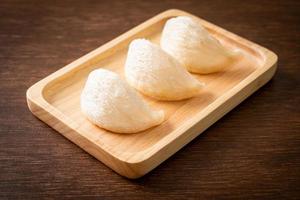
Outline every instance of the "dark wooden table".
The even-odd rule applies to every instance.
[[[283,199],[300,199],[300,49],[300,6],[299,1],[223,1],[127,1],[23,1],[1,0],[0,5],[0,87],[0,199],[37,199],[70,198],[80,197],[86,199],[104,197],[115,199]],[[44,77],[158,13],[170,8],[183,9],[269,48],[278,54],[279,58],[278,70],[274,78],[266,85],[184,148],[143,178],[136,180],[129,180],[121,177],[33,116],[27,108],[25,94],[27,88]]]

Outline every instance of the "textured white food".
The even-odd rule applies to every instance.
[[[164,111],[155,111],[150,108],[133,88],[132,88],[115,73],[104,69],[98,69],[91,72],[89,75],[81,96],[81,110],[91,122],[103,128],[114,132],[123,133],[132,133],[139,132],[161,123],[164,119]]]
[[[169,19],[166,23],[164,27],[160,43],[163,50],[167,52],[179,61],[191,72],[205,74],[220,71],[227,65],[234,61],[233,57],[239,53],[237,53],[225,48],[219,41],[210,35],[208,31],[204,28],[196,21],[189,17],[183,16],[178,17]]]
[[[188,72],[180,63],[164,51],[158,46],[145,39],[137,39],[132,41],[129,47],[125,68],[125,72],[126,78],[130,85],[146,95],[161,100],[180,100],[192,97],[198,94],[201,88],[202,84],[190,74]]]

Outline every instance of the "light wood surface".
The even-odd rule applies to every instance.
[[[179,10],[169,10],[154,17],[117,38],[86,55],[40,81],[27,90],[28,105],[32,113],[89,153],[120,174],[129,178],[139,178],[154,168],[198,135],[268,81],[274,75],[276,68],[277,56],[272,52],[264,48],[201,19]],[[126,57],[127,47],[131,40],[142,37],[149,39],[155,43],[159,43],[160,34],[166,20],[172,16],[186,15],[194,17],[227,47],[239,49],[243,54],[235,64],[226,68],[223,72],[207,75],[193,75],[206,84],[205,90],[197,97],[188,100],[175,102],[163,102],[144,97],[154,108],[163,109],[166,114],[166,121],[161,125],[137,134],[126,135],[111,133],[92,124],[81,114],[79,103],[79,96],[89,72],[94,69],[102,67],[116,72],[122,75],[124,62]]]

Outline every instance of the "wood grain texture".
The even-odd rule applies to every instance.
[[[299,97],[300,85],[299,74],[300,56],[298,39],[300,35],[299,3],[295,1],[253,1],[249,2],[229,1],[225,4],[221,1],[184,1],[176,3],[171,1],[151,1],[144,2],[108,1],[103,3],[98,1],[72,1],[42,2],[30,1],[0,1],[0,62],[1,84],[0,115],[1,119],[0,140],[0,199],[74,198],[79,197],[87,199],[101,197],[109,199],[168,199],[200,199],[299,199],[300,171],[300,122]],[[174,7],[188,11],[229,30],[275,51],[279,56],[278,70],[274,79],[187,146],[142,179],[131,181],[117,175],[31,115],[26,106],[25,92],[28,87],[42,78],[161,11]]]

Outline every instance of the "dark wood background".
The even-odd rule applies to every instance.
[[[300,48],[300,5],[299,1],[243,1],[235,0],[223,1],[219,0],[205,1],[98,1],[26,1],[0,0],[0,71],[1,75],[0,110],[0,199],[29,199],[78,198],[129,199],[295,199],[300,199]],[[277,53],[279,57],[278,72],[270,82],[180,151],[143,178],[136,180],[129,180],[121,177],[33,116],[27,108],[25,95],[26,89],[42,78],[160,12],[170,8],[178,8],[192,13],[266,47]]]

